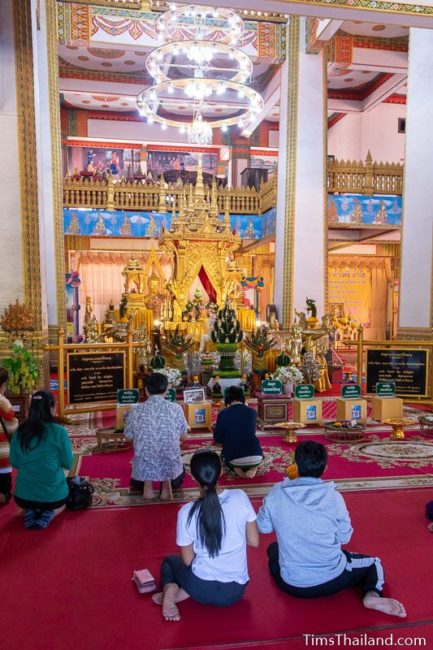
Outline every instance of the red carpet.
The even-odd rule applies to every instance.
[[[404,601],[408,614],[407,620],[396,619],[363,609],[356,591],[346,591],[331,597],[308,601],[297,600],[279,592],[267,572],[265,548],[272,537],[263,536],[260,549],[249,549],[250,583],[243,601],[229,609],[205,607],[188,600],[181,604],[182,621],[176,624],[163,622],[159,607],[153,605],[148,595],[139,595],[130,580],[133,569],[148,567],[157,576],[161,557],[175,550],[174,539],[177,507],[173,505],[156,506],[122,510],[103,510],[64,514],[45,531],[24,531],[20,517],[14,516],[15,506],[10,504],[0,512],[0,562],[4,597],[1,605],[0,632],[3,647],[9,650],[78,650],[156,650],[180,648],[252,648],[261,646],[275,650],[306,647],[302,635],[308,633],[336,633],[346,631],[355,636],[364,632],[385,637],[390,634],[427,636],[427,648],[433,640],[433,582],[431,578],[431,553],[433,536],[427,532],[423,515],[424,505],[433,495],[427,490],[388,492],[347,494],[346,498],[356,532],[350,549],[382,556],[387,576],[387,592]]]
[[[332,446],[323,435],[316,435],[310,437],[325,444],[329,451],[329,459],[326,474],[326,479],[362,478],[404,476],[413,476],[433,473],[433,465],[429,464],[424,467],[414,468],[402,465],[395,467],[381,467],[375,462],[354,462],[333,451]],[[119,487],[125,487],[129,485],[131,469],[132,450],[109,453],[99,453],[82,457],[79,473],[84,476],[92,478],[104,478],[119,479]],[[284,442],[281,435],[260,436],[260,441],[265,454],[265,466],[259,469],[255,478],[248,481],[248,485],[254,485],[278,482],[285,476],[286,469],[292,461],[292,455],[294,451],[294,445]],[[182,446],[184,461],[188,464],[190,454],[194,451],[205,447],[214,446],[211,439],[194,438],[186,441]],[[245,481],[231,474],[224,472],[221,479],[221,485],[240,486],[245,485]],[[195,487],[195,483],[187,472],[183,487],[188,488]],[[389,433],[385,433],[378,436],[383,439],[389,439]],[[413,434],[419,436],[419,431]]]

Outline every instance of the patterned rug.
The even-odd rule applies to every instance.
[[[371,434],[367,439],[355,444],[328,442],[323,435],[316,433],[316,439],[326,445],[329,455],[326,479],[335,481],[340,491],[362,491],[433,487],[433,442],[414,432],[408,440],[400,441],[389,440],[389,432]],[[88,478],[95,487],[94,507],[127,507],[154,503],[145,501],[138,495],[130,495],[128,489],[131,472],[132,449],[109,453],[92,453],[97,439],[93,436],[79,436],[73,439],[74,446],[78,451],[76,472]],[[286,475],[287,468],[293,460],[294,445],[285,442],[280,433],[273,431],[259,435],[265,458],[254,479],[246,481],[241,479],[225,468],[220,480],[221,487],[242,487],[250,497],[263,497],[275,483],[281,481]],[[198,491],[189,471],[190,458],[195,451],[206,448],[219,451],[220,447],[214,444],[210,434],[198,438],[189,438],[182,446],[182,458],[187,473],[182,488],[174,492],[174,500],[178,502],[186,501],[198,497]]]
[[[326,479],[336,481],[339,490],[348,491],[429,487],[433,486],[433,436],[421,434],[418,425],[414,425],[404,441],[394,441],[389,438],[391,428],[368,419],[366,438],[355,444],[328,442],[324,436],[326,432],[323,427],[311,426],[298,431],[298,438],[313,438],[327,445],[329,459]],[[95,453],[97,428],[113,426],[115,419],[114,410],[72,416],[68,429],[75,455],[74,473],[88,477],[95,488],[93,507],[127,507],[149,504],[139,496],[129,494],[128,489],[131,467],[132,449],[107,454]],[[244,481],[229,471],[225,471],[221,479],[221,485],[243,488],[251,497],[263,497],[274,484],[285,477],[287,468],[293,460],[294,445],[284,442],[281,430],[266,429],[258,432],[265,456],[264,461],[258,469],[256,477],[251,481]],[[212,432],[194,431],[182,447],[183,460],[187,472],[183,488],[175,492],[174,499],[180,503],[197,497],[198,491],[189,472],[189,464],[192,454],[200,448],[221,449],[213,443]],[[331,418],[335,408],[335,398],[324,398],[325,419]],[[405,406],[405,416],[419,415],[419,409]],[[218,410],[215,406],[212,410],[212,420],[216,420]],[[256,407],[258,401],[250,399],[250,405]],[[161,503],[158,499],[153,503]]]

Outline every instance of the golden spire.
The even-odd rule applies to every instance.
[[[218,212],[217,193],[216,180],[213,176],[211,191],[210,213],[211,217],[216,218],[218,217]]]
[[[202,166],[202,157],[199,153],[198,163],[197,176],[195,190],[195,207],[202,207],[205,202],[205,194],[203,181]]]

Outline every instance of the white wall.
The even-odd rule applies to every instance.
[[[370,149],[374,161],[403,163],[404,159],[405,135],[398,133],[398,118],[402,118],[406,117],[406,105],[382,104],[370,111],[362,113],[361,140],[361,159],[364,160]]]
[[[382,104],[372,110],[361,113],[349,113],[328,131],[328,154],[335,156],[337,160],[365,160],[369,149],[375,161],[403,163],[405,135],[398,133],[398,118],[406,116],[406,105]]]
[[[1,279],[0,306],[1,310],[17,298],[23,299],[21,221],[20,189],[19,182],[19,156],[17,134],[17,116],[14,37],[12,10],[12,0],[1,0],[0,39],[0,137],[3,162],[0,178],[0,241],[2,242],[0,260],[0,275]]]
[[[328,155],[334,155],[337,160],[360,160],[361,154],[361,113],[349,113],[337,123],[328,130]]]

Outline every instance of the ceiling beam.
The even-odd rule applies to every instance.
[[[265,11],[332,19],[369,22],[383,22],[405,26],[427,28],[433,28],[433,8],[430,0],[419,0],[415,2],[399,2],[393,3],[394,8],[390,9],[391,3],[384,0],[373,0],[359,9],[349,0],[334,0],[332,5],[326,0],[265,0],[250,0],[248,4],[248,11],[256,11],[259,17]],[[239,10],[240,16],[245,8],[245,0],[219,0],[218,6]],[[215,0],[200,0],[200,5],[215,6]]]
[[[316,35],[316,39],[322,41],[330,41],[340,28],[344,21],[338,20],[324,19],[326,20],[320,20],[317,29]]]
[[[262,110],[252,119],[241,133],[241,137],[249,137],[276,105],[280,99],[281,71],[281,67],[272,78],[265,90],[263,94],[264,105]]]
[[[362,111],[365,112],[370,111],[375,108],[393,94],[397,92],[407,80],[407,76],[403,74],[394,74],[391,78],[386,81],[370,94],[365,99],[362,104]]]

